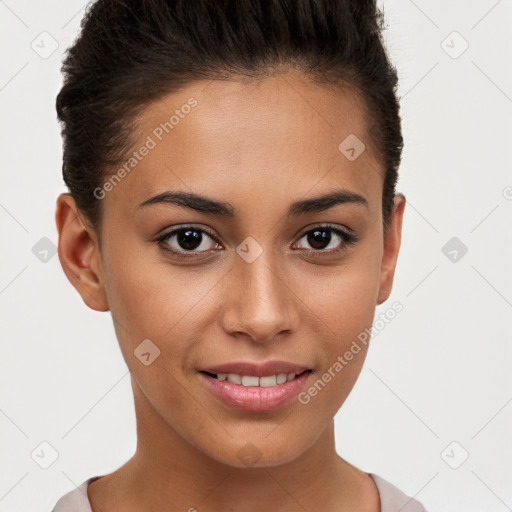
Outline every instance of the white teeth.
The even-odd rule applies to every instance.
[[[264,387],[275,386],[277,383],[277,376],[275,375],[271,376],[260,377],[259,380],[259,385]]]
[[[240,385],[247,386],[253,386],[270,387],[285,383],[286,382],[295,379],[296,374],[292,372],[293,373],[282,373],[275,375],[265,376],[261,377],[233,374],[219,373],[216,377],[220,380],[226,381]]]
[[[241,381],[243,386],[259,386],[259,378],[256,376],[242,376],[242,377]]]
[[[234,374],[228,374],[227,377],[227,381],[237,384],[242,384],[242,378],[240,375]]]

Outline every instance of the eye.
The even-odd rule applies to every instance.
[[[204,253],[221,248],[221,244],[217,241],[216,236],[208,230],[192,226],[184,226],[174,229],[162,235],[155,240],[167,251],[180,258],[192,258],[200,256]],[[358,241],[358,237],[354,234],[330,225],[321,225],[309,230],[303,234],[299,240],[305,239],[306,243],[310,245],[311,249],[300,247],[298,249],[304,249],[313,257],[337,254],[346,250],[349,246],[354,244]]]
[[[213,234],[206,230],[191,226],[183,226],[166,233],[155,240],[161,244],[165,250],[169,251],[180,257],[195,257],[199,254],[205,252],[218,248],[219,244]]]
[[[307,251],[309,252],[325,254],[336,254],[346,250],[348,246],[355,244],[358,240],[358,238],[355,234],[347,232],[337,227],[329,225],[322,225],[310,230],[303,234],[299,241],[305,239],[306,243],[310,245],[311,249]]]

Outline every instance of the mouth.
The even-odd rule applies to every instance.
[[[245,411],[260,412],[274,411],[282,408],[293,401],[305,387],[313,370],[309,368],[273,363],[265,366],[243,365],[228,365],[232,369],[241,373],[234,373],[219,370],[226,370],[226,366],[207,369],[198,372],[202,384],[218,399],[224,404],[232,408]],[[277,371],[278,366],[281,370],[287,369],[296,371]]]
[[[225,381],[239,386],[250,387],[273,387],[287,383],[295,380],[300,376],[306,373],[311,373],[312,369],[306,369],[299,372],[278,373],[274,374],[261,376],[251,375],[246,375],[234,373],[215,373],[204,370],[200,372],[210,377],[221,381]]]

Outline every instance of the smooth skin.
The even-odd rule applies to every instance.
[[[362,104],[354,91],[318,85],[295,70],[256,80],[198,81],[147,106],[137,121],[133,149],[139,148],[157,127],[192,97],[199,103],[103,198],[102,246],[69,194],[61,194],[57,199],[58,254],[66,276],[92,310],[111,312],[122,353],[131,374],[137,423],[137,449],[133,457],[117,470],[90,484],[88,494],[94,512],[179,510],[256,512],[261,510],[294,511],[378,512],[379,492],[368,475],[341,458],[335,450],[334,417],[355,384],[366,356],[366,346],[306,405],[296,399],[274,412],[249,412],[231,408],[216,398],[200,379],[200,368],[241,359],[256,362],[278,359],[304,364],[313,369],[306,390],[349,348],[359,333],[372,326],[376,306],[389,298],[400,246],[405,197],[397,193],[390,229],[384,234],[382,220],[383,169],[367,133]],[[235,213],[231,219],[168,203],[137,207],[151,196],[176,189],[231,203]],[[287,216],[289,204],[343,188],[363,196],[369,204],[341,203],[323,211]],[[214,232],[216,240],[204,233],[201,243],[187,252],[174,236],[156,243],[156,237],[190,224]],[[307,234],[327,223],[356,234],[359,240],[351,246],[330,230],[331,241],[318,249]],[[337,147],[351,133],[367,145],[359,157],[350,162]],[[236,247],[250,235],[264,250],[251,264],[237,254]],[[146,367],[133,352],[147,338],[160,349],[160,356]],[[238,454],[249,441],[260,458],[249,467]],[[169,249],[192,255],[180,260]]]

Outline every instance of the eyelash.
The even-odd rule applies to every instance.
[[[307,250],[312,258],[322,257],[326,255],[336,255],[345,251],[350,246],[354,245],[359,241],[359,237],[354,234],[346,232],[328,223],[312,227],[303,233],[299,238],[299,240],[308,234],[316,230],[324,230],[333,232],[343,240],[343,244],[341,248],[327,250],[319,249],[313,249]],[[183,259],[198,258],[201,252],[188,251],[188,253],[174,250],[163,246],[163,243],[174,235],[182,231],[189,229],[201,233],[205,233],[213,239],[216,243],[220,243],[217,239],[215,234],[204,228],[198,228],[194,226],[185,225],[168,232],[153,241],[160,244],[164,250],[170,252],[177,257]]]

